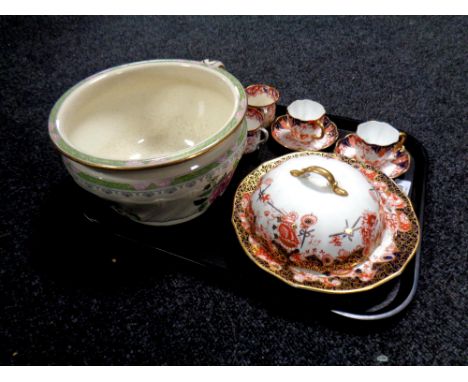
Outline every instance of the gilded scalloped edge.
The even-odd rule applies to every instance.
[[[257,266],[290,285],[299,288],[319,292],[333,294],[347,294],[367,291],[375,288],[393,279],[401,274],[415,254],[420,242],[420,226],[411,201],[400,189],[393,180],[374,168],[364,163],[335,154],[306,151],[288,154],[263,163],[243,179],[236,191],[233,204],[232,223],[239,241],[245,253]],[[374,171],[378,174],[374,180],[386,183],[391,192],[396,194],[406,202],[406,207],[399,209],[407,215],[411,223],[411,229],[407,232],[398,231],[394,241],[398,250],[393,261],[382,263],[373,263],[375,274],[371,280],[365,281],[355,278],[342,278],[339,285],[317,281],[305,281],[301,283],[294,280],[292,272],[289,268],[281,267],[270,267],[267,262],[254,255],[254,247],[249,240],[249,234],[242,225],[238,214],[242,197],[246,193],[253,193],[256,188],[261,177],[272,169],[289,159],[314,155],[338,159],[356,168],[363,168]]]

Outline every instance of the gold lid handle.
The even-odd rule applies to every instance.
[[[290,170],[290,174],[295,177],[299,177],[305,174],[310,173],[314,173],[323,176],[328,182],[334,193],[340,196],[348,196],[348,192],[338,186],[337,182],[331,172],[322,167],[316,166],[311,166],[298,170]]]

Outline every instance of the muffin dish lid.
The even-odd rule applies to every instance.
[[[291,253],[295,251],[311,255],[319,253],[329,256],[330,264],[335,263],[344,253],[361,258],[367,256],[378,243],[383,226],[381,221],[379,200],[367,178],[357,169],[335,157],[321,156],[308,156],[290,159],[265,174],[261,179],[258,186],[251,199],[252,208],[255,219],[256,234],[265,241],[272,242],[281,250]]]

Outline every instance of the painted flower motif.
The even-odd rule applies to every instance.
[[[291,224],[285,223],[283,222],[278,226],[279,240],[283,246],[289,249],[296,248],[299,244],[299,240],[295,231]]]
[[[362,167],[359,168],[359,169],[361,173],[365,176],[370,180],[373,181],[376,177],[378,174],[376,171],[372,170]]]
[[[264,248],[260,246],[261,247],[257,247],[257,249],[255,252],[255,256],[263,260],[268,264],[269,268],[273,269],[273,270],[277,271],[281,270],[282,267],[280,263],[275,260]]]
[[[246,217],[245,213],[239,213],[238,216],[240,220],[242,227],[246,230],[250,230],[251,227],[249,219]]]
[[[335,287],[339,286],[341,283],[340,281],[329,277],[324,277],[320,280],[323,282],[324,286],[332,288]]]
[[[397,195],[393,193],[387,193],[386,198],[386,203],[391,206],[400,209],[406,207],[406,204],[402,198],[401,198]]]
[[[398,230],[399,225],[398,216],[393,212],[386,212],[384,215],[386,227],[387,227],[394,233],[396,233]]]
[[[370,281],[375,277],[376,271],[371,269],[370,270],[363,272],[359,273],[358,277],[363,281]]]
[[[373,182],[374,189],[381,192],[387,192],[388,190],[388,185],[386,183],[382,182]]]
[[[245,194],[241,200],[242,210],[241,214],[239,214],[239,216],[244,227],[244,223],[245,225],[244,229],[254,229],[253,223],[255,219],[254,218],[254,214],[251,203],[250,202],[250,196],[249,194]]]
[[[249,244],[254,248],[254,253],[258,248],[256,247],[260,247],[260,243],[257,241],[253,235],[249,235],[248,240],[249,240]]]
[[[321,258],[322,263],[324,266],[328,266],[333,264],[334,262],[334,257],[329,254],[323,253],[322,253]],[[322,252],[324,251],[320,251]]]
[[[301,264],[302,263],[306,260],[304,256],[304,254],[298,252],[289,256],[289,259],[293,262],[297,264]]]
[[[363,223],[364,224],[370,227],[373,227],[375,224],[377,220],[377,216],[373,213],[368,212],[364,214]]]
[[[347,145],[351,147],[356,146],[357,142],[357,136],[353,134],[353,135],[348,136],[347,139],[347,143],[345,140],[345,143],[349,144]]]
[[[232,173],[226,175],[220,182],[218,185],[210,195],[209,198],[209,203],[212,203],[217,197],[222,195],[228,186],[234,172],[230,172]]]
[[[269,200],[270,202],[270,194],[262,194],[260,197],[261,201],[264,203],[268,202]]]
[[[289,212],[289,213],[282,216],[281,217],[281,222],[288,224],[292,224],[291,225],[295,223],[298,217],[298,214],[295,212]]]
[[[317,217],[312,214],[310,214],[302,216],[301,221],[301,228],[306,228],[311,226],[317,223]]]
[[[362,240],[365,247],[367,247],[371,244],[373,231],[377,222],[377,217],[375,213],[369,212],[365,212],[362,220],[361,233]]]
[[[141,181],[133,184],[133,188],[136,190],[141,191],[147,189],[147,187],[152,183],[148,181]]]
[[[321,282],[324,286],[329,287],[336,287],[340,285],[341,281],[326,276],[314,274],[306,271],[302,271],[296,270],[293,269],[293,274],[294,274],[293,278],[297,281],[303,283],[306,281],[313,282]]]
[[[159,180],[155,182],[155,185],[159,187],[166,187],[170,185],[172,181],[172,179],[168,178],[170,179],[165,179]]]
[[[330,239],[330,244],[335,245],[333,246],[341,247],[342,245],[342,240],[340,236],[338,235],[336,236],[332,236],[331,241]]]
[[[250,205],[250,201],[251,197],[250,194],[246,192],[246,193],[243,194],[241,200],[241,206],[244,210],[246,208]]]
[[[266,179],[265,179],[263,183],[266,185],[271,185],[273,181],[272,178],[268,178]]]
[[[294,272],[293,278],[294,280],[302,283],[307,280],[307,276],[306,276],[305,272]],[[313,281],[317,281],[315,280],[310,280]],[[317,279],[318,281],[318,278]]]
[[[399,230],[403,232],[407,232],[410,231],[411,227],[411,222],[408,217],[404,212],[400,211],[397,212]]]

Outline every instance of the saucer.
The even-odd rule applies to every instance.
[[[273,138],[281,145],[289,149],[296,151],[318,151],[326,149],[335,143],[338,138],[338,131],[336,126],[326,115],[324,120],[325,134],[321,139],[315,139],[307,144],[297,141],[292,135],[290,129],[291,117],[284,115],[276,119],[271,126],[271,133]]]
[[[410,200],[391,179],[367,165],[351,159],[343,158],[341,159],[356,168],[368,178],[373,187],[374,196],[381,206],[385,226],[380,243],[366,259],[345,270],[333,269],[326,272],[315,271],[311,269],[308,259],[300,254],[286,255],[275,250],[274,246],[264,242],[253,232],[251,224],[253,213],[251,206],[250,199],[263,175],[267,173],[287,159],[315,154],[314,153],[300,152],[284,156],[280,161],[276,159],[264,163],[246,177],[239,186],[235,195],[232,220],[237,236],[245,252],[256,265],[288,284],[295,287],[318,292],[334,294],[346,294],[366,291],[374,288],[400,275],[406,266],[416,253],[420,239],[420,232],[417,218]]]
[[[366,144],[363,139],[356,134],[350,134],[339,140],[334,150],[334,152],[343,156],[361,161],[381,171],[390,178],[396,178],[408,171],[410,164],[410,155],[404,147],[398,151],[389,150],[388,148],[370,145]]]

